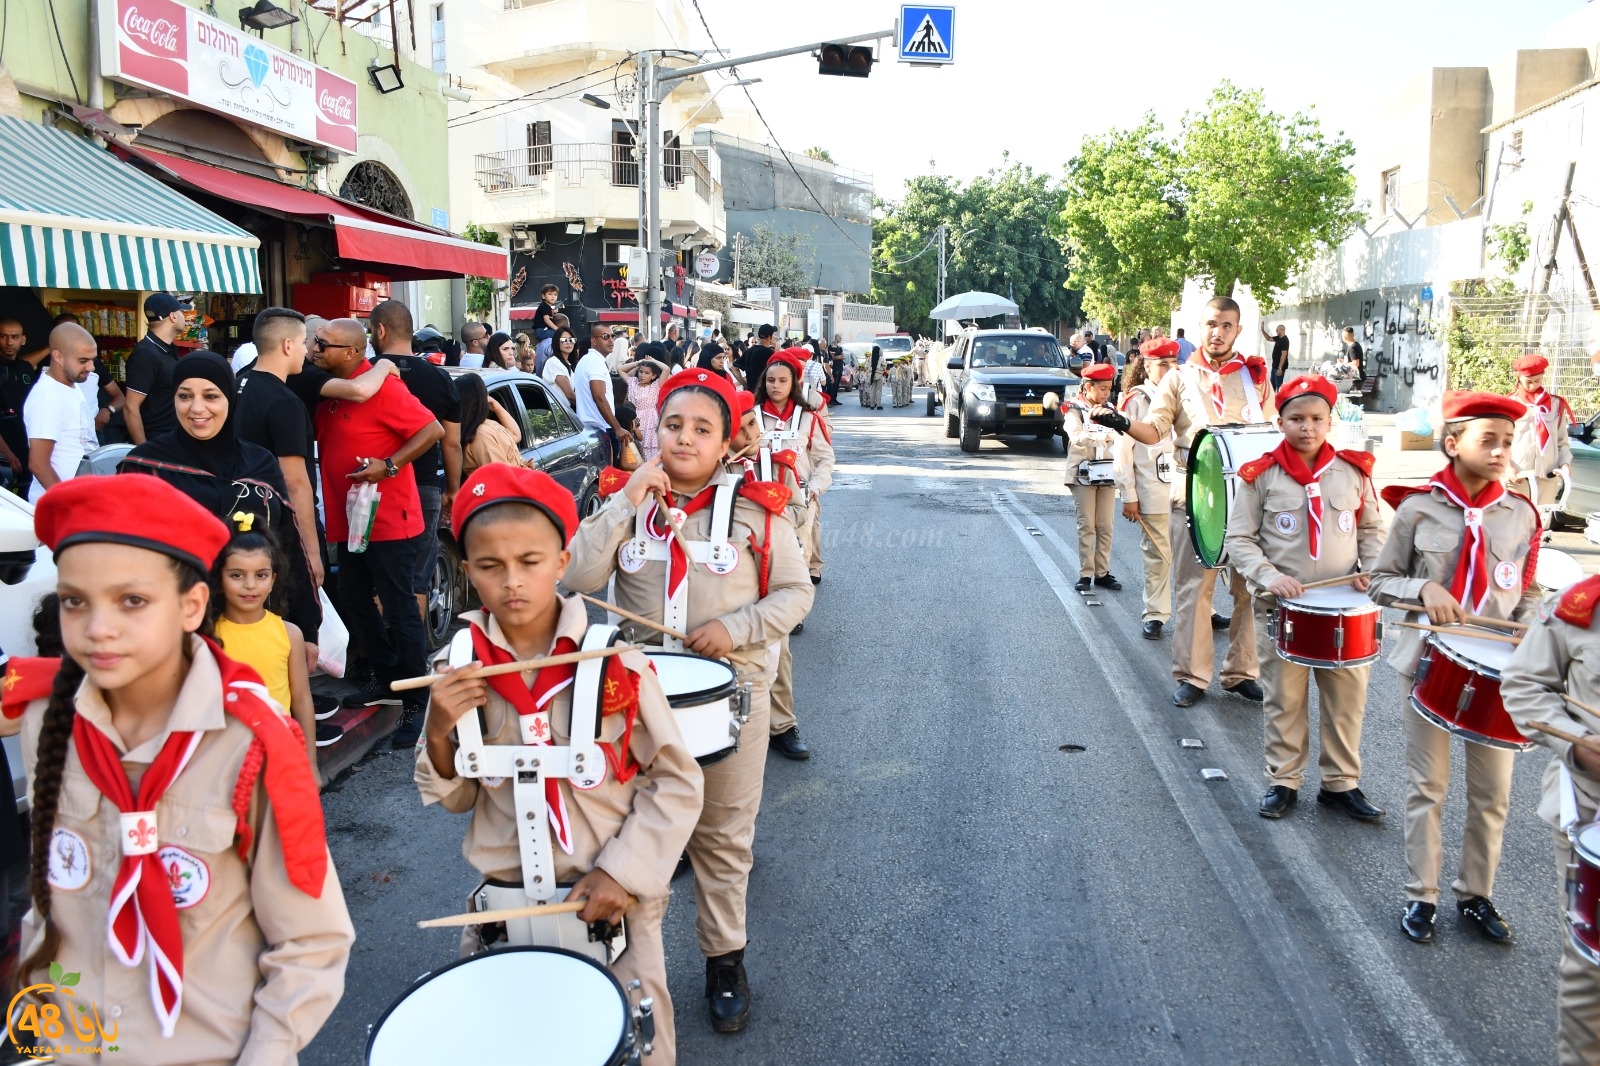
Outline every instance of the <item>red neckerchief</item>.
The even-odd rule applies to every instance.
[[[780,412],[771,401],[764,401],[761,408],[764,413],[771,415],[780,421],[786,423],[793,413],[796,405],[792,398],[786,401],[784,409]]]
[[[1323,526],[1323,503],[1320,488],[1320,479],[1332,465],[1338,454],[1325,441],[1321,446],[1312,468],[1308,468],[1297,452],[1284,440],[1267,455],[1306,491],[1308,510],[1309,555],[1312,560],[1319,560]]]
[[[1235,373],[1242,369],[1248,369],[1252,380],[1258,388],[1266,376],[1266,362],[1259,357],[1246,357],[1235,354],[1228,361],[1217,367],[1213,368],[1208,357],[1201,353],[1199,362],[1200,368],[1209,374],[1210,390],[1215,416],[1220,419],[1224,416],[1226,404],[1221,380],[1223,376]]]
[[[1564,398],[1551,394],[1541,386],[1538,392],[1530,395],[1519,388],[1514,394],[1515,398],[1538,411],[1535,420],[1537,445],[1541,454],[1548,446],[1552,435],[1550,425],[1558,404],[1562,409],[1570,410]]]
[[[1491,589],[1487,550],[1487,540],[1482,527],[1483,511],[1505,494],[1503,484],[1493,480],[1474,498],[1469,496],[1454,471],[1453,464],[1438,472],[1429,482],[1429,487],[1440,489],[1448,501],[1462,510],[1470,545],[1465,545],[1458,559],[1456,572],[1452,580],[1450,592],[1469,613],[1483,614],[1488,605]]]
[[[686,578],[688,570],[688,559],[678,539],[672,535],[671,526],[660,512],[660,503],[652,502],[646,528],[649,534],[659,540],[670,538],[668,588],[668,599],[676,598]],[[711,504],[717,487],[713,484],[708,486],[681,508],[685,518],[698,512]]]

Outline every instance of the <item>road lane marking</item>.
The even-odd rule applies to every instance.
[[[1171,732],[1172,723],[1151,712],[1127,658],[1098,657],[1093,659],[1130,721],[1207,858],[1259,942],[1262,953],[1287,994],[1308,1033],[1320,1040],[1334,1038],[1348,1050],[1340,1060],[1363,1057],[1341,1014],[1315,1009],[1334,1000],[1326,983],[1313,980],[1280,908],[1263,903],[1274,899],[1258,867],[1219,809],[1195,806],[1189,770],[1170,747],[1157,745],[1157,739]],[[1290,830],[1269,834],[1298,886],[1315,907],[1336,948],[1348,959],[1391,1030],[1419,1064],[1464,1064],[1468,1061],[1384,950],[1341,888],[1323,873],[1300,827],[1287,821],[1273,828]],[[1061,602],[1086,647],[1096,639],[1082,613],[1071,609],[1077,598],[1066,576],[1027,530],[1028,524],[1039,530],[1067,559],[1076,559],[1076,550],[1010,492],[990,493],[995,510],[1007,522]],[[1239,765],[1245,764],[1224,732],[1215,753],[1230,754]],[[1330,1028],[1315,1029],[1307,1017]]]

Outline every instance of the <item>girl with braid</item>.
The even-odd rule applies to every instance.
[[[115,1044],[124,1064],[293,1064],[340,999],[353,932],[324,838],[321,807],[299,728],[272,700],[256,671],[227,658],[204,629],[209,596],[206,573],[229,538],[228,528],[193,500],[155,477],[84,477],[54,485],[37,504],[34,530],[56,558],[63,659],[14,661],[7,678],[3,732],[19,732],[33,798],[32,908],[23,920],[18,988],[29,989],[39,1046]],[[73,988],[57,988],[62,973],[79,975]]]

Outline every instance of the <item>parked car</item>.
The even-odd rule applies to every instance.
[[[1600,414],[1583,423],[1572,427],[1570,433],[1572,460],[1570,473],[1572,486],[1560,513],[1554,517],[1557,523],[1582,529],[1586,527],[1589,514],[1600,510],[1600,442]]]
[[[0,648],[9,656],[32,656],[37,654],[31,619],[42,597],[56,589],[56,570],[52,553],[41,546],[33,531],[33,506],[8,491],[0,490]],[[19,739],[11,735],[3,741],[19,812],[27,811],[30,804]]]
[[[937,405],[944,405],[946,437],[959,438],[962,452],[977,452],[981,436],[1026,435],[1049,441],[1059,434],[1062,425],[1061,400],[1077,390],[1080,381],[1068,371],[1065,358],[1056,339],[1047,333],[1027,330],[973,330],[962,335],[951,349],[943,378],[928,398],[927,415],[934,416]]]

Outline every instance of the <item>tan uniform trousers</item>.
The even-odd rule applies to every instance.
[[[739,679],[754,681],[750,696],[750,718],[741,731],[736,753],[704,768],[704,807],[687,849],[695,875],[696,929],[700,951],[707,957],[724,955],[746,947],[746,902],[756,821],[761,801],[769,736],[770,695],[779,652],[775,649],[768,653],[765,671],[757,674],[742,670]]]
[[[1558,1061],[1561,1066],[1593,1066],[1600,1061],[1600,969],[1578,953],[1563,929],[1563,951],[1559,969],[1560,977],[1558,996]],[[1567,897],[1566,881],[1572,854],[1567,833],[1558,831],[1554,834],[1557,871],[1557,882],[1563,907]],[[1580,803],[1580,824],[1594,815]]]
[[[1094,577],[1107,575],[1109,571],[1116,506],[1116,489],[1114,485],[1090,486],[1073,484],[1070,489],[1076,505],[1079,565],[1079,577]]]
[[[1261,681],[1265,690],[1265,739],[1266,773],[1270,785],[1300,789],[1308,756],[1309,732],[1309,684],[1314,677],[1319,693],[1319,764],[1321,787],[1331,792],[1343,792],[1358,787],[1361,769],[1360,746],[1370,666],[1320,669],[1286,661],[1278,654],[1268,624],[1274,613],[1274,602],[1260,597],[1255,602],[1255,628]]]
[[[1206,689],[1212,680],[1215,657],[1210,619],[1213,612],[1213,597],[1219,570],[1202,568],[1194,553],[1181,507],[1176,507],[1171,517],[1169,538],[1177,596],[1173,619],[1173,679]],[[1224,686],[1256,678],[1259,673],[1251,598],[1246,582],[1239,574],[1230,570],[1229,588],[1233,604],[1228,635],[1229,643],[1220,675]]]
[[[1407,788],[1404,834],[1407,867],[1410,875],[1405,887],[1407,899],[1437,904],[1439,875],[1442,863],[1441,806],[1449,785],[1452,735],[1424,720],[1407,702],[1404,709]],[[1466,822],[1457,878],[1451,887],[1459,899],[1476,896],[1491,897],[1501,853],[1503,830],[1507,818],[1515,751],[1465,742],[1467,798]],[[1400,674],[1400,690],[1409,696],[1415,678]]]
[[[809,572],[814,577],[822,575],[823,561],[820,546],[821,539],[820,518],[820,497],[813,495],[809,502],[809,520],[801,536],[802,546],[805,550]]]
[[[1142,621],[1159,621],[1165,624],[1172,618],[1172,551],[1169,526],[1172,517],[1169,513],[1152,514],[1141,511],[1139,520],[1144,583]]]
[[[776,736],[797,726],[794,710],[793,663],[788,634],[781,641],[777,673],[770,693],[770,716],[769,735]]]

